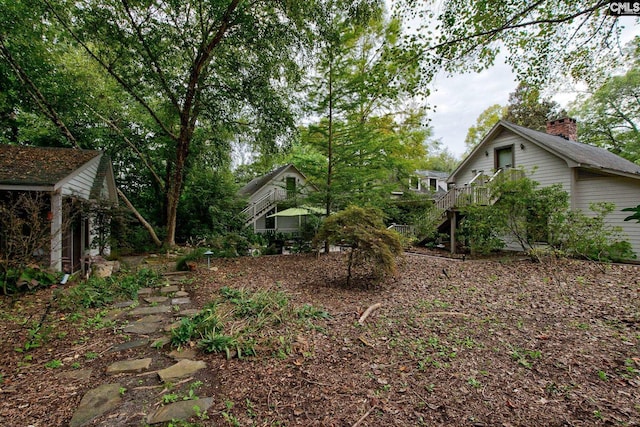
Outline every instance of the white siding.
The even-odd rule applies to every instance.
[[[597,202],[611,202],[615,204],[617,208],[606,218],[609,224],[622,227],[632,245],[634,251],[640,256],[640,224],[635,222],[625,222],[624,218],[629,216],[630,212],[621,212],[622,208],[637,206],[640,202],[640,180],[635,179],[611,176],[600,176],[592,175],[588,177],[581,176],[576,182],[576,209],[580,209],[586,214],[594,214],[589,209],[590,203]]]
[[[254,203],[262,198],[272,191],[277,190],[286,191],[286,177],[296,177],[296,191],[305,190],[306,182],[304,178],[301,174],[297,173],[295,169],[291,168],[288,168],[277,176],[270,182],[265,185],[252,195],[250,197],[249,203]]]
[[[514,168],[523,168],[528,176],[535,180],[543,187],[558,183],[562,185],[566,192],[571,192],[571,171],[566,162],[554,155],[508,130],[503,130],[497,137],[483,145],[463,168],[456,175],[456,186],[463,186],[471,180],[474,175],[473,170],[482,171],[486,174],[492,174],[495,169],[495,158],[497,149],[512,146],[514,157]],[[520,148],[522,143],[524,149]]]
[[[75,196],[86,200],[89,199],[92,187],[97,174],[98,167],[100,162],[100,156],[97,156],[89,161],[86,165],[79,169],[77,173],[66,182],[62,188],[62,194],[65,196]]]

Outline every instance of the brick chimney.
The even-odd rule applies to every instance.
[[[552,135],[559,136],[565,139],[573,141],[577,141],[577,127],[576,120],[572,118],[567,117],[547,122],[546,127],[546,133]]]

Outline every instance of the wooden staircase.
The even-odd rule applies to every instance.
[[[275,207],[278,202],[285,200],[289,198],[288,193],[286,189],[276,189],[271,191],[259,199],[254,202],[249,204],[241,213],[245,219],[245,226],[247,226]]]
[[[439,230],[451,219],[448,213],[469,205],[493,205],[497,200],[493,199],[489,188],[487,185],[502,174],[502,169],[500,169],[487,179],[483,172],[478,173],[464,187],[454,187],[435,201],[434,209],[428,214],[424,221],[430,228],[434,227]]]

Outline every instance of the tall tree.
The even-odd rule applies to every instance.
[[[547,122],[565,114],[560,105],[549,98],[541,98],[540,89],[521,81],[515,91],[510,94],[509,99],[509,103],[505,111],[504,119],[513,123],[536,130],[545,131]]]
[[[475,124],[469,128],[465,140],[465,144],[467,148],[467,153],[470,153],[475,147],[487,134],[490,129],[500,120],[506,115],[507,108],[498,104],[494,104],[483,111],[478,117]]]
[[[640,161],[640,57],[637,52],[625,74],[610,77],[600,86],[587,95],[579,97],[571,114],[581,122],[578,128],[580,141],[605,148],[636,163]],[[634,44],[640,47],[640,38],[636,38]]]
[[[301,141],[310,148],[297,151],[303,155],[302,161],[316,161],[321,154],[323,161],[316,169],[316,176],[325,178],[318,184],[323,190],[325,207],[329,212],[335,207],[345,207],[348,203],[371,204],[381,197],[388,197],[390,186],[395,186],[398,178],[414,170],[416,160],[424,157],[424,142],[426,134],[422,110],[407,108],[406,103],[419,89],[419,77],[417,65],[407,60],[415,54],[399,43],[400,22],[393,19],[386,21],[381,4],[354,11],[354,15],[335,13],[325,27],[325,36],[319,48],[321,54],[309,87],[310,99],[310,111],[322,119],[302,130]]]
[[[166,243],[175,244],[178,205],[189,165],[194,138],[200,137],[215,143],[221,142],[215,136],[217,131],[247,133],[256,145],[270,146],[292,128],[293,121],[289,112],[287,98],[287,82],[297,79],[299,68],[295,61],[306,37],[305,33],[310,26],[306,20],[315,12],[315,4],[307,2],[291,2],[223,0],[204,2],[196,0],[182,1],[131,2],[127,0],[85,1],[45,0],[50,18],[64,27],[67,37],[83,49],[138,106],[145,117],[127,126],[134,126],[146,135],[143,151],[153,151],[164,168],[162,176],[166,205]]]

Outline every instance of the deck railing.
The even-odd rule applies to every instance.
[[[387,229],[396,231],[396,232],[405,237],[413,237],[414,235],[415,227],[411,225],[399,224],[392,223],[388,228],[387,226]]]
[[[285,200],[289,198],[289,193],[284,189],[274,189],[253,203],[249,204],[241,213],[246,219],[245,224],[249,224],[272,208],[276,202]]]
[[[510,179],[515,180],[524,177],[524,171],[517,169],[511,169],[507,171],[503,171],[503,169],[498,169],[491,177],[482,179],[482,173],[477,173],[468,184],[462,187],[456,187],[451,189],[435,202],[436,207],[440,210],[445,210],[467,206],[475,204],[482,205],[491,205],[497,201],[492,199],[490,188],[486,185],[497,179]]]

